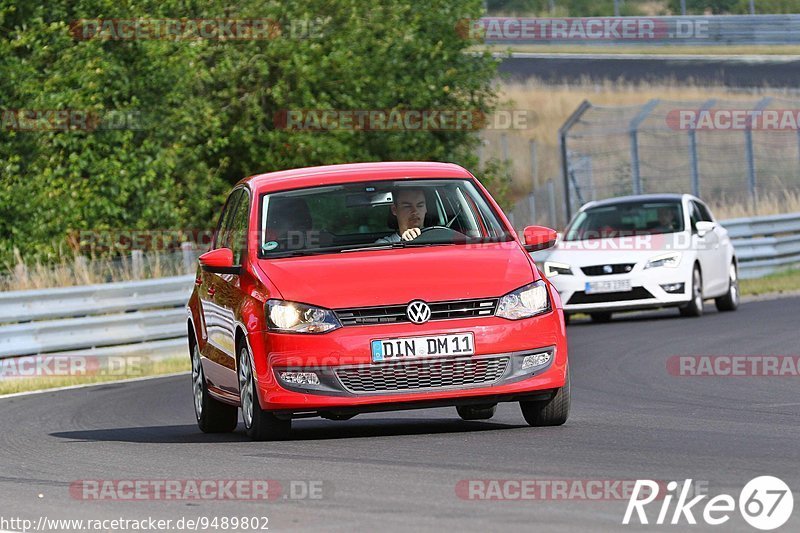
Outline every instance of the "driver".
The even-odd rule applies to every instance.
[[[666,229],[673,230],[677,229],[678,222],[675,216],[675,210],[671,207],[663,206],[658,208],[658,220],[661,227]]]
[[[398,228],[397,232],[377,240],[376,243],[385,244],[398,243],[402,241],[410,241],[418,237],[421,233],[427,211],[426,200],[424,193],[422,189],[396,189],[393,194],[393,203],[391,207],[392,214],[397,218]]]

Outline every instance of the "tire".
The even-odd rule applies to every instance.
[[[568,370],[565,385],[557,391],[554,397],[549,400],[543,401],[520,401],[520,407],[524,418],[529,425],[534,427],[553,426],[563,425],[567,421],[570,408],[570,375]]]
[[[591,320],[596,323],[607,323],[611,321],[612,316],[612,312],[597,312],[593,313],[590,313]]]
[[[729,285],[727,293],[721,297],[715,299],[715,303],[717,310],[721,312],[734,311],[738,308],[739,304],[738,270],[734,261],[729,267]]]
[[[256,441],[285,440],[289,437],[291,429],[291,419],[280,419],[271,413],[262,409],[258,400],[257,391],[250,353],[246,346],[241,346],[239,350],[239,357],[237,373],[238,377],[243,420],[246,433],[250,438]]]
[[[693,317],[701,317],[703,313],[702,278],[699,267],[695,265],[692,275],[692,298],[689,303],[679,308],[679,311],[682,316]]]
[[[564,315],[564,319],[565,325],[569,325],[571,320],[571,315],[565,313]]]
[[[196,343],[193,342],[191,355],[192,369],[193,393],[196,418],[200,430],[205,433],[225,433],[234,431],[238,423],[238,409],[234,406],[219,401],[210,396],[201,363],[199,349]]]
[[[458,406],[456,408],[459,416],[464,420],[487,420],[492,418],[496,412],[497,404],[490,405],[480,405]]]

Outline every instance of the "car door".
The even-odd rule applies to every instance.
[[[714,280],[710,285],[710,289],[715,296],[727,292],[729,276],[728,266],[733,258],[732,249],[727,231],[724,227],[714,220],[710,210],[703,202],[695,202],[700,215],[700,220],[711,222],[715,224],[713,231],[709,235],[708,241],[713,247],[713,264]]]
[[[219,312],[223,319],[223,325],[220,329],[218,344],[226,356],[224,363],[225,371],[219,375],[219,387],[227,392],[238,393],[238,387],[235,339],[236,323],[240,316],[240,310],[246,296],[242,288],[242,277],[246,273],[218,274],[217,287],[215,297]],[[251,198],[248,189],[240,189],[241,195],[232,218],[225,246],[232,250],[234,266],[243,266],[247,261],[247,245]]]
[[[703,295],[713,294],[718,275],[716,269],[716,254],[714,248],[714,238],[717,237],[710,232],[700,237],[696,227],[697,223],[701,221],[701,214],[696,202],[691,199],[688,203],[692,244],[692,248],[697,251],[697,257],[700,264],[703,286]]]
[[[204,328],[203,335],[206,340],[201,349],[204,371],[210,386],[216,389],[227,389],[226,385],[230,380],[228,376],[231,368],[235,368],[233,349],[229,340],[233,326],[233,318],[220,303],[226,291],[226,281],[223,276],[229,276],[203,270],[199,294],[201,303]],[[233,220],[243,194],[242,189],[236,189],[230,195],[223,209],[211,249],[230,248]]]

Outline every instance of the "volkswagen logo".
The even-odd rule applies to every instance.
[[[431,309],[426,302],[419,300],[411,302],[407,307],[406,313],[410,321],[416,324],[422,324],[428,321],[431,317]]]
[[[609,274],[613,273],[613,267],[610,265],[604,265],[603,267],[603,271],[605,274]]]

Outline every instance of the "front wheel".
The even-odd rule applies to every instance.
[[[205,433],[222,433],[235,431],[238,422],[238,411],[235,406],[223,403],[213,398],[209,394],[201,362],[199,349],[194,342],[191,355],[194,405],[197,423],[201,431]]]
[[[524,418],[529,425],[535,427],[564,425],[568,417],[570,408],[570,375],[567,369],[567,374],[566,382],[550,400],[542,401],[520,401],[520,407]]]
[[[247,435],[252,439],[257,441],[282,440],[288,438],[291,430],[291,419],[279,419],[273,414],[262,409],[258,400],[256,385],[251,357],[247,346],[242,346],[239,353],[238,376],[243,421]]]
[[[689,303],[679,308],[679,311],[682,316],[697,317],[701,316],[703,314],[702,279],[699,268],[696,265],[693,270],[692,279],[692,285],[691,289],[692,298]]]
[[[721,297],[715,299],[715,304],[717,309],[722,312],[727,311],[734,311],[738,308],[739,302],[738,272],[735,262],[732,262],[729,268],[729,287],[727,293]]]

